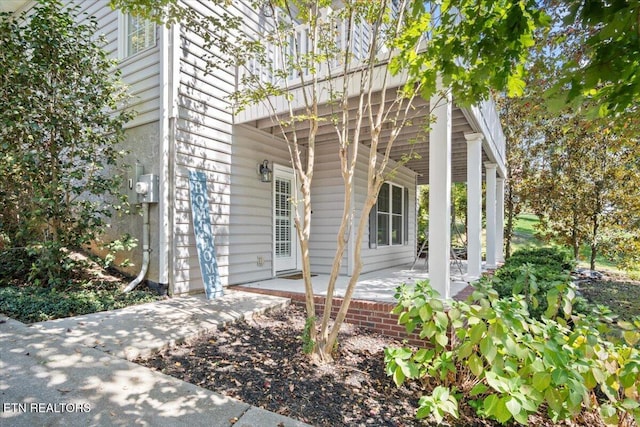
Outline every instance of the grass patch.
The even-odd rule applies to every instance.
[[[563,248],[563,246],[544,241],[536,235],[537,231],[536,227],[539,222],[538,217],[534,214],[524,213],[517,216],[515,220],[513,234],[511,242],[512,246],[512,252],[522,249],[541,248],[546,246]],[[596,257],[596,269],[619,275],[627,276],[634,280],[640,280],[640,270],[625,271],[618,268],[615,262],[599,254]],[[583,268],[590,268],[590,249],[588,245],[584,245],[580,248],[577,266]]]
[[[519,249],[530,248],[538,248],[548,245],[536,236],[536,230],[535,226],[539,223],[538,217],[534,214],[521,214],[517,216],[515,221],[511,243],[514,252]]]
[[[636,316],[640,316],[640,282],[635,282],[620,280],[593,280],[580,282],[578,286],[581,295],[592,304],[597,304],[607,306],[620,320],[631,321]]]

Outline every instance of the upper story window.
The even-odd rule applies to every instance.
[[[123,26],[122,37],[123,35],[122,52],[122,57],[127,58],[156,45],[156,25],[152,22],[143,18],[128,15],[124,15],[122,20]]]

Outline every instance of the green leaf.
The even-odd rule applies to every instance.
[[[513,397],[510,396],[506,398],[506,407],[509,411],[513,417],[515,417],[521,412],[522,408],[522,407],[519,401]]]
[[[430,319],[432,315],[432,311],[431,306],[424,304],[419,310],[419,316],[422,321],[425,322]]]
[[[508,96],[513,97],[520,96],[523,94],[526,84],[520,75],[510,75],[507,82],[507,90]]]
[[[500,376],[494,372],[490,371],[485,371],[485,378],[489,386],[495,390],[501,393],[507,393],[509,390],[509,383],[507,378]]]
[[[562,406],[563,402],[562,398],[560,394],[556,389],[552,388],[547,388],[544,394],[545,401],[554,412],[559,414],[562,410]]]
[[[499,400],[499,398],[497,395],[491,394],[484,399],[483,406],[485,413],[486,413],[491,416],[495,416]]]
[[[591,370],[588,370],[582,374],[583,376],[585,386],[590,390],[596,387],[597,383],[598,384]]]
[[[431,339],[434,335],[435,334],[437,329],[435,324],[432,320],[428,322],[423,324],[422,331],[421,329],[420,336],[422,338],[427,338]]]
[[[416,416],[417,419],[423,419],[431,415],[433,411],[433,407],[431,406],[420,406],[417,411]]]
[[[505,423],[512,418],[512,414],[507,407],[507,397],[502,397],[504,398],[499,398],[497,403],[495,407],[495,411],[494,415],[497,420],[501,423]]]
[[[495,358],[497,354],[497,350],[494,345],[493,340],[490,336],[487,336],[480,341],[480,350],[483,355],[489,363],[492,363]]]
[[[476,354],[472,354],[469,358],[468,360],[468,364],[469,368],[473,374],[477,377],[480,377],[484,371],[484,367],[482,359],[478,356]]]
[[[393,375],[393,380],[396,385],[396,386],[400,386],[404,381],[406,377],[403,373],[401,368],[399,367],[398,367],[394,370]]]
[[[480,322],[480,323],[475,324],[471,329],[469,333],[471,343],[473,344],[478,343],[486,331],[486,326],[484,322]]]
[[[488,388],[485,384],[481,383],[478,383],[471,389],[470,394],[472,396],[477,396],[477,395],[485,393],[488,389]]]
[[[442,330],[447,328],[449,320],[445,312],[436,312],[435,315],[435,321],[438,327]]]
[[[446,333],[437,333],[435,336],[435,341],[440,345],[443,347],[446,347],[449,342],[449,339]]]
[[[637,331],[632,331],[628,330],[623,332],[623,336],[625,340],[626,343],[630,346],[635,346],[640,340],[640,333]]]
[[[552,379],[550,374],[546,372],[535,372],[532,377],[532,384],[535,389],[541,392],[543,392],[548,388],[551,383],[551,379]]]
[[[465,342],[465,343],[459,346],[458,349],[458,357],[463,360],[468,358],[474,351],[474,345],[469,342]]]

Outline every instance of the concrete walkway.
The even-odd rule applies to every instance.
[[[0,315],[0,426],[111,426],[128,425],[155,426],[233,426],[238,427],[261,426],[302,426],[306,424],[249,405],[137,365],[129,361],[164,347],[212,332],[221,325],[271,309],[285,306],[290,302],[286,299],[228,290],[223,298],[209,302],[203,296],[184,297],[130,307],[124,309],[27,325]]]

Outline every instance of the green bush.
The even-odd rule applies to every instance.
[[[575,288],[571,282],[570,273],[574,265],[568,252],[552,247],[528,249],[516,251],[496,273],[493,277],[481,279],[486,283],[490,284],[498,293],[499,297],[508,297],[514,295],[522,295],[527,304],[530,315],[540,320],[543,316],[550,318],[557,313],[558,306],[563,303],[563,296],[569,293],[575,294]],[[565,298],[564,303],[571,303]]]
[[[556,266],[561,270],[572,270],[576,264],[568,251],[555,247],[542,247],[540,248],[521,249],[513,253],[506,262],[505,265],[516,265],[529,264],[544,265],[556,267]]]
[[[575,268],[575,263],[567,251],[553,247],[544,247],[542,248],[522,249],[515,252],[495,274],[496,277],[504,281],[512,281],[519,276],[520,268],[524,265],[542,266],[540,273],[552,276],[556,273],[570,272]]]
[[[529,414],[544,413],[554,422],[573,418],[584,411],[596,410],[606,423],[624,425],[640,420],[640,351],[635,347],[640,339],[640,317],[632,323],[619,324],[625,331],[624,342],[612,343],[603,338],[609,326],[599,321],[598,315],[573,314],[569,303],[556,318],[539,320],[531,317],[523,297],[519,295],[502,298],[486,283],[479,282],[473,294],[466,302],[453,302],[449,310],[445,308],[437,293],[425,282],[420,282],[412,289],[402,285],[397,292],[398,303],[393,312],[399,315],[399,323],[405,325],[408,332],[417,332],[425,342],[425,348],[394,347],[385,349],[386,371],[398,386],[409,379],[420,381],[426,393],[419,401],[417,418],[434,417],[437,422],[458,417],[460,407],[472,408],[478,416],[503,423],[514,422],[527,425]]]
[[[124,137],[124,125],[134,116],[125,104],[128,97],[115,61],[109,57],[104,38],[97,36],[97,22],[93,19],[85,19],[80,8],[66,5],[59,0],[38,0],[32,9],[17,16],[0,12],[0,62],[4,69],[0,76],[0,212],[0,249],[21,251],[27,254],[24,265],[17,265],[17,274],[23,276],[26,266],[28,281],[45,286],[59,286],[65,282],[77,266],[68,251],[87,247],[104,232],[113,213],[126,207],[121,188],[123,180],[121,141]]]

